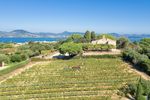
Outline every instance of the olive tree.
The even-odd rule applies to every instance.
[[[17,54],[13,54],[11,57],[11,62],[21,62],[22,60],[21,55]]]
[[[0,54],[0,62],[2,62],[9,63],[10,61],[9,57],[8,56],[4,54]]]
[[[71,56],[74,56],[82,53],[82,46],[80,44],[72,43],[74,42],[70,42],[62,44],[59,48],[59,52],[62,54],[64,54],[68,53],[70,57]]]
[[[77,34],[73,34],[67,38],[66,42],[73,42],[77,43],[81,42],[82,36],[83,35]]]

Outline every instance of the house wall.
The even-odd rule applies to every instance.
[[[102,39],[93,41],[90,43],[95,44],[108,44],[116,46],[116,41],[114,40],[103,38]]]

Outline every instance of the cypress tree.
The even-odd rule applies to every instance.
[[[86,31],[84,37],[87,43],[88,41],[88,43],[91,42],[91,32],[90,31]]]
[[[96,35],[94,31],[92,31],[91,34],[91,40],[95,40],[96,39]]]
[[[143,90],[141,82],[141,77],[140,79],[137,86],[136,96],[135,99],[138,100],[142,100],[143,95],[141,94],[143,94]]]

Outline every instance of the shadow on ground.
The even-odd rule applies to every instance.
[[[54,59],[58,59],[67,60],[74,58],[74,56],[67,56],[63,55],[59,55],[57,56],[53,56]]]

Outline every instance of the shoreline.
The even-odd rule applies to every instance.
[[[23,44],[31,42],[35,42],[46,43],[51,43],[56,42],[62,39],[58,38],[30,38],[24,37],[26,38],[18,37],[19,38],[15,37],[0,37],[0,43],[10,43]]]

